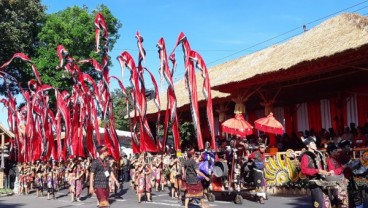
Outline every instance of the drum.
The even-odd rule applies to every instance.
[[[221,180],[216,180],[214,177],[211,181],[210,188],[212,191],[221,191],[222,189],[222,184]]]
[[[332,181],[322,180],[310,180],[309,183],[316,184],[318,186],[323,188],[324,189],[329,188],[333,188],[337,186],[337,184],[338,186],[340,181],[334,181],[330,180]]]
[[[357,159],[353,159],[351,160],[347,163],[347,167],[352,170],[353,174],[356,176],[363,175],[367,172],[367,168],[363,165],[362,166],[361,160]]]
[[[350,160],[347,164],[347,167],[352,170],[355,170],[360,168],[361,166],[360,160],[355,160],[354,159]]]
[[[213,172],[215,176],[219,178],[221,177],[228,176],[228,166],[226,162],[216,161],[214,167]]]
[[[308,182],[313,183],[323,188],[335,188],[337,186],[341,185],[343,183],[344,177],[343,175],[332,175],[328,176],[324,176],[323,179],[315,180],[311,180]]]
[[[331,176],[326,176],[325,175],[324,180],[329,182],[333,181],[337,183],[339,183],[343,181],[344,177],[343,175],[329,175]]]

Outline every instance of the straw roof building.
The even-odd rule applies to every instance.
[[[288,98],[293,97],[295,102],[311,99],[311,96],[318,97],[323,97],[340,89],[342,85],[345,90],[347,86],[356,85],[360,84],[366,80],[368,60],[368,18],[354,13],[345,13],[332,18],[309,30],[281,44],[271,46],[265,49],[213,67],[209,68],[213,97],[216,98],[228,98],[230,93],[234,96],[248,88],[269,93],[271,97],[278,91],[281,92],[277,96],[284,104]],[[185,87],[184,80],[180,80],[175,86],[179,109],[189,105],[189,98]],[[254,107],[260,107],[259,104],[262,100],[253,95],[249,102]],[[197,80],[199,100],[203,101],[204,98],[201,91],[201,83],[198,72]],[[148,114],[156,113],[157,109],[151,100],[148,104]],[[161,110],[166,110],[166,93],[161,93]],[[300,92],[314,91],[313,95],[308,95],[308,93],[300,93]],[[332,85],[325,86],[328,82]]]
[[[0,123],[0,133],[4,133],[6,139],[13,138],[16,136],[10,131],[6,129],[2,123]]]
[[[183,108],[185,109],[189,109],[189,103],[190,105],[188,90],[186,87],[185,80],[183,79],[175,83],[174,84],[175,91],[177,100],[177,108],[179,109]],[[196,79],[197,81],[197,88],[198,100],[200,103],[200,105],[205,105],[205,98],[202,91],[203,79],[200,73],[197,73]],[[214,103],[219,100],[224,99],[231,95],[228,93],[223,93],[216,90],[212,90],[211,92],[212,94],[212,98]],[[160,92],[160,103],[161,111],[165,111],[167,107],[167,95],[166,91],[162,91],[164,92]],[[154,104],[153,100],[152,100],[147,103],[147,115],[154,114],[158,112],[158,110],[155,104]],[[133,117],[135,113],[131,112],[131,117]]]
[[[257,52],[223,64],[218,65],[210,69],[212,85],[216,90],[225,85],[232,83],[238,83],[248,79],[251,79],[257,76],[269,73],[296,69],[298,66],[303,67],[307,67],[319,59],[330,58],[346,51],[353,52],[367,46],[368,42],[368,18],[357,14],[345,13],[330,19],[315,27],[297,36],[282,44],[272,46],[263,50]],[[226,76],[223,75],[226,69]]]

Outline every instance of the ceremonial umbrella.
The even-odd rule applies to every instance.
[[[261,131],[272,134],[280,134],[280,135],[284,133],[284,128],[282,124],[274,118],[272,111],[268,116],[258,119],[255,122],[255,128]],[[274,136],[272,137],[270,137],[270,145],[274,145],[276,144],[276,140]]]
[[[227,120],[222,123],[222,131],[227,133],[235,135],[244,136],[252,134],[253,132],[252,130],[253,126],[247,122],[244,118],[242,114],[235,114],[235,117]]]

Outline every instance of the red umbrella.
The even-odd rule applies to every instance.
[[[282,124],[274,118],[273,113],[270,113],[268,116],[258,119],[255,122],[255,128],[259,130],[267,133],[278,134],[283,134],[284,132],[284,128]]]
[[[247,122],[244,118],[242,114],[236,114],[235,117],[227,120],[222,123],[222,131],[227,133],[235,135],[244,136],[252,134],[253,132],[252,130],[253,126]]]
[[[270,133],[270,142],[269,144],[271,147],[276,145],[276,139],[274,134],[283,134],[284,130],[284,128],[282,124],[274,118],[273,113],[270,113],[269,115],[263,118],[261,118],[255,121],[255,128],[261,131],[268,133]]]

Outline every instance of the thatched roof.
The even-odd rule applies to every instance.
[[[6,136],[10,138],[14,138],[15,136],[13,133],[5,128],[1,122],[0,125],[0,131],[1,133],[5,133]]]
[[[332,18],[326,21],[304,33],[291,39],[284,43],[272,46],[263,50],[254,53],[216,66],[210,68],[211,84],[214,89],[218,89],[219,86],[242,81],[249,79],[257,75],[284,70],[287,70],[300,63],[316,60],[320,58],[327,57],[352,49],[356,49],[368,44],[368,17],[350,13],[345,13]]]
[[[357,49],[368,44],[368,17],[363,16],[351,13],[345,13],[332,18],[309,30],[281,44],[275,45],[262,50],[222,64],[209,68],[209,73],[211,82],[213,98],[224,98],[230,96],[230,94],[218,92],[219,86],[224,86],[228,84],[240,82],[249,79],[258,75],[290,69],[294,66],[304,62],[310,62],[325,57],[329,57],[342,52],[353,49]],[[183,79],[174,84],[178,102],[178,108],[188,105],[190,103],[188,93]],[[202,85],[203,81],[198,71],[197,76],[197,81],[199,101],[203,101],[204,97],[202,91]],[[147,107],[147,114],[157,113],[157,109],[153,101],[149,101]],[[166,92],[161,92],[160,101],[161,99],[161,110],[165,110],[167,101]]]
[[[185,80],[183,79],[175,83],[174,82],[174,87],[177,100],[177,108],[180,108],[190,103],[189,98],[188,90],[186,87]],[[203,87],[203,79],[200,72],[196,72],[197,87],[198,101],[203,101],[206,99],[205,98],[202,91]],[[160,92],[161,111],[166,110],[167,102],[167,94],[165,90],[164,92]],[[152,114],[158,112],[157,108],[153,101],[154,100],[152,100],[147,103],[147,115]],[[211,90],[212,95],[212,99],[220,98],[224,98],[229,96],[231,95],[227,93],[223,93],[215,90]],[[135,113],[131,112],[131,117],[133,117]]]

